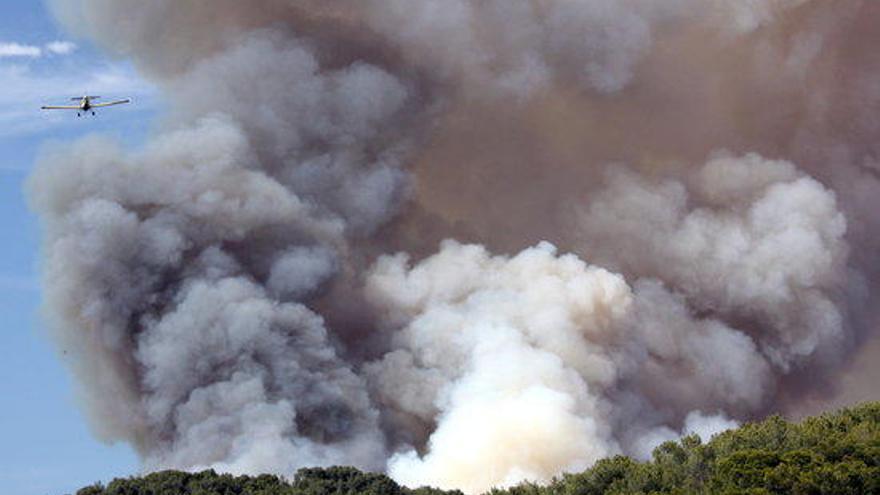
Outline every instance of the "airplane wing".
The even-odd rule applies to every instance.
[[[129,99],[123,99],[125,100],[120,100],[104,103],[90,105],[94,108],[100,107],[104,107],[116,105],[129,103],[132,101]]]
[[[42,106],[41,109],[46,110],[81,110],[81,106]]]

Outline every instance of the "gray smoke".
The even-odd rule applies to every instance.
[[[768,411],[795,411],[829,392],[849,356],[870,338],[878,235],[880,124],[878,4],[866,1],[736,0],[573,0],[320,0],[202,1],[54,0],[52,9],[71,29],[132,62],[165,93],[167,109],[154,136],[137,151],[95,136],[46,152],[30,183],[31,202],[43,221],[46,308],[59,345],[67,352],[94,429],[102,439],[133,444],[148,470],[172,468],[291,474],[299,467],[343,464],[387,472],[406,485],[430,484],[474,493],[527,480],[543,481],[620,452],[644,458],[660,442],[693,432],[704,438]]]

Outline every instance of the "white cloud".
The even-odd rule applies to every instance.
[[[55,41],[46,44],[45,47],[46,50],[51,53],[61,55],[66,55],[71,53],[77,49],[77,45],[75,43],[68,41]]]
[[[0,58],[7,57],[28,57],[33,58],[40,57],[43,52],[41,48],[37,46],[20,44],[18,43],[0,43]]]
[[[13,42],[8,42],[0,43],[0,58],[9,57],[19,57],[38,58],[47,54],[60,55],[68,55],[75,51],[78,47],[75,43],[68,41],[57,41],[46,43],[43,47]]]

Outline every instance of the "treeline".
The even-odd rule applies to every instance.
[[[490,495],[551,495],[650,494],[825,494],[846,495],[880,494],[880,403],[871,403],[851,409],[808,419],[798,424],[790,423],[777,416],[720,434],[704,445],[696,435],[660,445],[654,452],[651,462],[638,462],[623,456],[602,460],[585,472],[565,475],[545,486],[528,483],[504,490],[493,490]],[[361,472],[353,468],[336,467],[327,469],[303,469],[290,481],[271,475],[234,477],[213,472],[189,473],[166,471],[135,478],[117,479],[105,486],[98,484],[81,489],[76,495],[458,495],[462,493],[429,488],[411,489],[400,486],[384,475]]]
[[[301,469],[290,483],[276,475],[244,476],[234,476],[227,474],[218,474],[212,470],[195,473],[175,471],[161,471],[144,476],[113,480],[106,486],[96,484],[79,490],[76,495],[320,495],[330,494],[397,495],[464,495],[458,491],[443,491],[430,488],[410,489],[402,487],[385,475],[362,472],[352,467],[334,467],[325,469],[317,468]]]

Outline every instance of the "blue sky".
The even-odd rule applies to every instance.
[[[0,146],[0,230],[7,237],[0,245],[0,314],[4,315],[0,335],[0,444],[0,493],[22,495],[66,494],[95,481],[133,474],[138,470],[138,461],[129,447],[122,445],[108,446],[95,440],[75,402],[71,379],[53,348],[40,317],[39,260],[39,224],[28,208],[23,187],[42,146],[48,142],[69,141],[92,132],[109,133],[134,146],[149,132],[157,103],[151,86],[139,78],[127,62],[108,58],[85,40],[73,38],[55,23],[42,2],[31,0],[0,0]],[[106,110],[96,118],[80,119],[68,112],[40,112],[40,104],[60,103],[83,92],[110,97],[133,97],[135,104]]]

